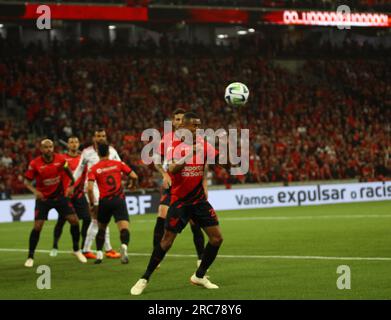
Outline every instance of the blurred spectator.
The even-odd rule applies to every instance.
[[[0,152],[1,155],[2,153],[2,157],[0,158],[0,162],[4,167],[9,168],[12,166],[13,161],[11,157],[9,156],[9,152],[7,152],[7,150],[4,152]]]
[[[11,191],[8,189],[6,187],[4,183],[0,182],[0,200],[10,200],[11,198]]]
[[[57,43],[59,52],[44,51],[38,46],[31,45],[28,50],[0,43],[0,48],[11,48],[0,53],[7,54],[1,70],[6,98],[16,103],[27,116],[21,117],[11,112],[0,121],[0,164],[1,182],[14,193],[24,192],[23,174],[29,161],[39,153],[37,141],[47,136],[57,141],[75,133],[86,147],[95,129],[102,126],[106,128],[109,140],[116,148],[124,161],[131,164],[141,178],[140,185],[144,188],[158,188],[161,180],[152,167],[141,163],[140,153],[144,145],[140,138],[143,131],[148,128],[162,129],[163,120],[170,118],[172,110],[179,107],[195,111],[202,117],[205,127],[216,129],[223,128],[250,128],[250,172],[232,178],[223,170],[217,167],[213,168],[213,182],[229,187],[234,183],[284,182],[354,178],[366,181],[390,179],[390,156],[391,144],[389,119],[391,119],[390,74],[389,59],[322,58],[322,46],[312,53],[316,58],[300,63],[296,71],[275,62],[267,56],[299,51],[293,48],[265,51],[262,46],[253,48],[246,43],[235,48],[215,47],[206,48],[203,44],[188,44],[165,39],[166,51],[148,39],[140,40],[138,47],[128,48],[90,43],[80,47]],[[226,85],[239,79],[250,87],[250,99],[247,105],[239,109],[227,107],[222,96]],[[388,51],[372,48],[366,54],[383,56]],[[354,42],[341,50],[359,53]],[[302,49],[304,55],[311,54]]]

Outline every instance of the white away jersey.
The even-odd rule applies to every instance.
[[[94,165],[99,162],[99,157],[97,152],[93,146],[92,146],[85,148],[82,152],[80,162],[74,173],[73,173],[75,181],[77,181],[83,173],[86,166],[88,170]],[[111,146],[109,148],[109,160],[116,160],[121,161],[121,160],[116,150]],[[86,179],[86,186],[88,183],[88,179]]]

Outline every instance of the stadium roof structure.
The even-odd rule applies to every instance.
[[[391,14],[378,12],[352,12],[345,8],[338,11],[294,9],[290,8],[261,8],[251,7],[245,8],[213,7],[177,6],[161,5],[135,6],[111,4],[57,2],[44,4],[45,8],[50,8],[51,20],[97,21],[160,23],[179,23],[198,24],[255,25],[290,25],[313,26],[339,26],[387,28],[391,26]],[[7,21],[34,20],[41,16],[43,3],[30,2],[11,2],[0,0],[0,21]]]

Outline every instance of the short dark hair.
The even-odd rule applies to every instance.
[[[106,131],[105,128],[101,127],[99,127],[95,130],[95,134],[97,132],[101,132]]]
[[[201,118],[194,112],[186,112],[185,114],[184,112],[183,120],[199,119]]]
[[[186,112],[185,110],[181,108],[177,108],[176,111],[175,109],[172,115],[174,117],[176,115],[181,114],[185,114]]]
[[[78,139],[79,141],[79,138],[77,136],[73,135],[71,136],[69,136],[67,140],[68,141],[71,139]]]
[[[106,143],[98,143],[97,149],[98,151],[98,155],[101,157],[105,157],[109,155],[109,145]]]

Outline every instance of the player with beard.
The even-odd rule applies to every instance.
[[[194,112],[186,112],[183,117],[183,128],[191,132],[193,140],[193,145],[189,144],[178,139],[174,140],[172,145],[173,151],[169,153],[169,160],[170,162],[168,170],[172,182],[171,189],[171,199],[165,224],[165,231],[162,239],[159,245],[155,246],[151,256],[146,270],[142,276],[131,289],[130,293],[133,295],[140,295],[146,287],[152,274],[163,259],[168,251],[171,247],[176,237],[186,226],[190,219],[199,224],[208,236],[209,240],[204,250],[201,263],[194,274],[190,278],[191,283],[210,289],[218,289],[217,285],[212,283],[205,275],[208,269],[215,259],[223,240],[222,235],[217,216],[213,208],[207,200],[203,186],[203,181],[206,159],[215,159],[215,163],[222,166],[220,163],[228,163],[225,167],[229,168],[232,164],[219,160],[220,155],[216,149],[201,137],[196,135],[196,130],[200,128],[201,124],[200,118]]]
[[[94,195],[94,184],[96,183],[99,189],[99,204],[97,217],[99,230],[96,237],[97,257],[95,264],[102,264],[103,256],[102,248],[104,243],[106,228],[112,217],[113,216],[119,230],[121,245],[120,249],[121,259],[121,263],[128,264],[128,256],[127,249],[130,238],[129,227],[129,217],[122,185],[122,175],[129,176],[132,182],[128,187],[132,188],[136,187],[138,177],[135,172],[123,162],[115,160],[109,160],[109,145],[105,143],[100,143],[97,148],[100,161],[91,168],[88,173],[88,186],[87,193],[89,198],[89,202],[93,207],[95,202]]]
[[[72,182],[74,182],[72,174],[68,167],[68,164],[62,155],[54,152],[54,145],[52,141],[48,139],[43,139],[40,145],[41,155],[30,162],[28,169],[25,174],[25,185],[36,197],[34,226],[31,232],[29,240],[29,249],[28,258],[25,263],[25,267],[33,268],[35,250],[39,241],[41,231],[51,209],[55,209],[59,215],[68,221],[71,225],[71,232],[73,244],[73,253],[82,264],[88,262],[79,249],[79,241],[80,237],[79,222],[78,218],[74,211],[72,206],[64,194],[63,181],[64,172],[68,175]],[[35,188],[32,183],[35,179],[36,185]]]
[[[159,154],[155,155],[155,167],[159,172],[163,179],[162,188],[162,192],[158,209],[158,215],[154,229],[153,243],[153,247],[157,246],[160,242],[164,233],[164,227],[167,214],[171,199],[170,193],[171,191],[171,178],[164,164],[166,160],[167,153],[171,150],[175,132],[177,130],[181,127],[183,116],[185,114],[185,110],[179,108],[174,111],[172,115],[172,124],[174,131],[168,133],[163,136],[159,145],[158,152]],[[190,220],[191,229],[193,234],[193,240],[196,250],[198,259],[197,262],[198,267],[201,261],[205,243],[204,236],[199,225]],[[207,187],[206,174],[205,176],[204,184],[205,192],[207,192]]]
[[[84,149],[81,155],[81,158],[79,164],[74,173],[74,178],[76,182],[82,175],[85,169],[89,170],[94,165],[99,162],[99,156],[97,152],[97,145],[100,143],[107,143],[107,137],[105,129],[100,128],[95,131],[93,139],[93,145]],[[91,247],[98,232],[98,226],[97,217],[99,197],[99,189],[95,182],[94,187],[94,195],[95,203],[89,206],[94,210],[90,210],[91,222],[87,232],[85,243],[83,249],[83,254],[89,259],[96,259],[96,255],[91,252]],[[110,240],[109,228],[108,225],[105,234],[105,253],[106,257],[119,259],[121,257],[119,253],[114,250],[111,245]],[[121,161],[120,157],[114,147],[110,146],[109,149],[109,159]],[[84,187],[84,192],[87,193],[88,181],[86,180]]]
[[[80,179],[75,184],[72,195],[67,192],[72,180],[66,175],[64,175],[63,180],[64,190],[66,190],[66,195],[69,199],[79,219],[83,221],[81,229],[81,235],[82,241],[81,246],[83,249],[87,233],[87,230],[90,224],[91,220],[89,212],[89,208],[84,191],[84,186],[87,170],[85,169]],[[67,144],[68,150],[63,155],[68,164],[70,170],[74,172],[78,166],[81,158],[81,155],[79,151],[80,143],[78,137],[72,136],[68,138]],[[58,247],[58,243],[61,236],[64,225],[66,221],[63,217],[59,216],[54,229],[54,233],[53,248],[49,255],[53,257],[57,256]]]

